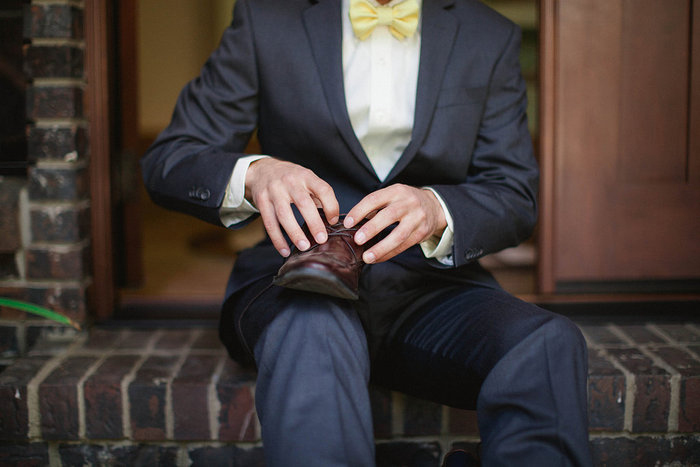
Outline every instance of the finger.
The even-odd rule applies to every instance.
[[[275,206],[275,211],[278,221],[292,242],[299,250],[304,251],[310,247],[310,243],[297,221],[291,208],[291,205],[287,203],[283,203]]]
[[[273,245],[280,254],[285,258],[289,256],[290,250],[280,228],[275,212],[274,206],[267,200],[258,201],[258,208],[260,212],[264,227]]]
[[[363,262],[370,264],[385,261],[397,255],[417,243],[415,232],[408,228],[402,228],[400,224],[385,238],[363,253]]]
[[[304,193],[299,199],[295,199],[294,202],[297,208],[300,212],[305,221],[309,231],[318,244],[323,243],[328,239],[328,235],[326,227],[320,215],[316,204],[308,194]]]
[[[310,187],[314,199],[321,203],[319,207],[325,212],[326,220],[331,224],[338,223],[340,211],[339,204],[335,195],[334,191],[330,185],[318,177],[317,180]]]
[[[355,234],[354,238],[356,243],[363,244],[373,238],[378,234],[391,225],[399,221],[402,218],[396,214],[396,208],[388,206],[377,212],[373,212],[372,216]]]
[[[372,193],[368,194],[349,211],[344,221],[344,226],[347,228],[351,228],[363,219],[367,217],[374,211],[378,211],[391,202],[391,193],[389,189],[385,188]]]
[[[305,251],[310,247],[310,243],[300,226],[292,210],[291,205],[293,201],[293,197],[286,183],[282,182],[270,186],[270,198],[274,207],[274,210],[277,221],[295,246],[301,251]]]

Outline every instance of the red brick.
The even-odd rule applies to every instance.
[[[84,385],[84,393],[86,413],[86,437],[94,439],[117,439],[123,437],[122,398],[121,383],[123,379],[132,369],[138,360],[138,356],[113,356],[106,359],[87,380]]]
[[[449,408],[449,433],[455,435],[473,435],[478,436],[479,434],[478,423],[476,411],[455,409],[456,408]]]
[[[90,249],[87,243],[65,246],[41,246],[33,245],[26,249],[26,256],[27,278],[37,280],[74,280],[79,281],[89,276],[89,259]]]
[[[85,168],[66,168],[40,167],[31,167],[29,171],[29,198],[33,201],[75,201],[87,199],[89,195],[88,173]]]
[[[611,354],[635,376],[636,392],[634,402],[632,432],[663,432],[667,430],[671,396],[670,381],[670,375],[664,370],[654,364],[652,360],[636,349],[611,349],[607,351]]]
[[[121,338],[121,333],[119,329],[115,329],[97,328],[95,327],[91,329],[87,340],[83,346],[84,349],[97,351],[100,350],[106,350],[114,348]]]
[[[689,353],[676,347],[660,347],[652,351],[662,358],[662,359],[676,370],[684,377],[691,377],[700,375],[700,361]]]
[[[177,461],[178,451],[178,446],[170,446],[139,444],[111,445],[86,444],[62,444],[57,447],[60,460],[60,465],[65,466],[133,466],[140,467],[163,466],[168,467],[180,465]]]
[[[623,429],[626,391],[626,381],[621,371],[617,369],[607,360],[591,350],[589,357],[588,395],[589,401],[589,423],[591,431],[619,431]]]
[[[28,438],[28,426],[27,385],[44,365],[48,359],[33,357],[18,359],[9,367],[0,373],[0,431],[2,440],[22,440]]]
[[[223,347],[219,338],[218,329],[204,329],[192,345],[192,349],[211,350],[219,350],[223,348]]]
[[[26,289],[19,287],[4,287],[0,286],[0,296],[11,299],[26,301],[27,299],[27,293]],[[27,314],[14,308],[8,307],[0,306],[0,318],[10,320],[23,320],[27,318]]]
[[[21,246],[19,219],[19,198],[20,192],[26,184],[25,178],[13,177],[0,177],[0,252],[13,253]]]
[[[82,9],[68,4],[35,4],[31,6],[27,35],[30,38],[67,38],[81,39],[83,36],[83,29],[84,21]]]
[[[654,350],[663,360],[677,370],[681,375],[680,409],[679,420],[679,431],[684,432],[693,432],[700,431],[700,362],[690,354],[678,348],[672,347],[663,347]]]
[[[82,49],[74,46],[43,46],[29,45],[25,47],[25,54],[24,71],[27,77],[34,78],[82,78],[84,70],[84,54]]]
[[[83,90],[76,86],[32,86],[27,89],[27,118],[34,119],[65,118],[78,118],[83,116]]]
[[[62,314],[80,323],[85,322],[87,307],[87,291],[85,286],[79,284],[75,285],[64,283],[57,283],[56,285],[50,286],[38,286],[34,284],[30,284],[26,290],[26,300],[33,303],[46,307],[54,311]]]
[[[19,328],[15,325],[10,324],[8,325],[0,325],[0,358],[8,358],[17,357],[20,352],[18,337]]]
[[[696,437],[676,437],[670,438],[645,436],[632,438],[622,437],[592,439],[591,448],[593,459],[593,465],[604,467],[633,466],[649,466],[666,465],[693,466],[700,465],[700,440]]]
[[[648,329],[645,325],[620,325],[619,328],[637,344],[646,344],[665,343],[666,341],[662,338]]]
[[[17,260],[15,252],[9,253],[0,253],[0,280],[5,280],[9,279],[11,280],[15,280],[19,279],[19,269]]]
[[[75,125],[67,127],[43,127],[29,126],[28,131],[28,155],[31,160],[56,160],[68,162],[72,162],[81,160],[85,158],[87,151],[87,137],[85,128]]]
[[[147,330],[131,329],[125,335],[119,345],[119,349],[132,350],[143,350],[147,346],[154,334],[154,330]]]
[[[256,417],[254,413],[254,404],[252,390],[252,381],[254,381],[252,373],[243,369],[228,359],[217,384],[217,394],[221,407],[218,418],[219,424],[219,440],[224,441],[255,441],[257,437],[256,432]]]
[[[679,432],[696,432],[700,431],[700,375],[690,378],[684,379],[681,386],[680,401],[681,407],[679,419]]]
[[[604,326],[582,325],[584,326],[580,326],[586,337],[590,339],[592,344],[605,346],[610,345],[619,345],[627,343]]]
[[[39,388],[39,404],[41,416],[41,431],[43,439],[52,440],[74,440],[79,438],[79,418],[77,384],[84,375],[89,367],[96,362],[97,358],[87,357],[75,357],[66,359],[42,382]]]
[[[168,329],[163,331],[162,335],[158,339],[155,344],[155,348],[161,350],[173,350],[177,351],[182,349],[188,342],[193,331],[189,329]]]
[[[46,205],[42,204],[31,206],[30,214],[31,242],[76,243],[88,238],[90,229],[90,212],[87,204],[79,205]]]
[[[26,330],[26,342],[29,355],[44,356],[54,356],[63,354],[72,343],[75,336],[75,331],[71,328],[61,325],[56,325],[51,321],[40,323],[30,326]]]
[[[166,439],[166,431],[165,419],[167,380],[173,376],[173,371],[178,357],[168,357],[152,356],[147,359],[137,373],[135,378],[129,386],[130,413],[133,438],[137,440],[153,441]]]
[[[46,443],[27,443],[29,444],[7,445],[0,445],[0,465],[18,467],[42,467],[50,465],[48,446]]]
[[[212,437],[209,426],[208,393],[213,374],[221,358],[226,357],[189,355],[172,384],[172,395],[174,419],[174,435],[176,440],[206,440]]]
[[[676,342],[683,343],[700,343],[700,335],[693,330],[682,324],[660,324],[656,326],[663,332]]]

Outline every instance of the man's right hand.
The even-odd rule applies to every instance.
[[[297,248],[304,251],[310,247],[310,243],[297,222],[291,207],[293,203],[300,212],[316,242],[323,243],[327,240],[327,231],[317,209],[322,208],[329,223],[334,224],[339,220],[339,205],[331,186],[308,169],[296,164],[272,158],[262,158],[252,163],[248,168],[245,180],[245,197],[255,205],[260,212],[264,226],[274,246],[281,255],[287,257],[291,252],[283,235],[282,228]]]

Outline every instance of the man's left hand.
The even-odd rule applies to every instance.
[[[368,264],[386,261],[407,249],[426,240],[434,235],[441,236],[447,225],[443,209],[432,191],[401,184],[395,184],[369,194],[350,210],[344,221],[344,226],[349,229],[365,217],[369,219],[356,233],[354,239],[357,244],[364,244],[386,228],[393,224],[399,223],[386,237],[364,252],[363,261]]]

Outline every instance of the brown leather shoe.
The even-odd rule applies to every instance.
[[[306,226],[302,227],[311,244],[310,248],[305,251],[301,251],[295,248],[279,270],[273,281],[274,285],[300,290],[314,292],[342,298],[355,300],[359,299],[358,290],[360,272],[363,266],[362,255],[365,249],[365,245],[357,245],[354,240],[354,235],[363,222],[350,229],[345,228],[342,223],[343,215],[337,224],[329,225],[325,219],[325,215],[321,212],[321,216],[325,223],[328,234],[328,240],[322,244],[316,243]]]

